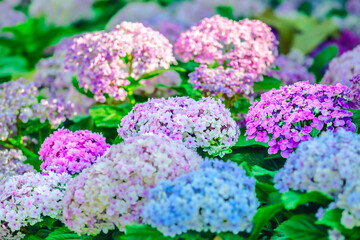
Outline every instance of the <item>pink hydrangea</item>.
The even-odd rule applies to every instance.
[[[113,31],[108,32],[100,31],[91,33],[87,33],[74,39],[72,44],[67,53],[65,63],[65,67],[71,71],[77,78],[80,87],[89,90],[95,94],[95,100],[102,102],[106,100],[104,93],[118,100],[125,100],[128,92],[125,90],[132,91],[132,89],[126,89],[131,84],[129,77],[137,79],[143,74],[159,69],[163,68],[167,69],[175,60],[172,53],[172,46],[166,38],[158,32],[146,27],[140,23],[123,22],[117,25]]]
[[[97,158],[103,155],[109,146],[105,141],[105,139],[101,134],[93,133],[87,130],[81,130],[73,132],[66,129],[59,129],[48,137],[43,143],[39,152],[40,160],[44,161],[41,165],[41,169],[46,172],[50,172],[74,174],[81,172],[85,168],[89,167],[96,162]]]
[[[33,225],[42,221],[44,217],[50,217],[56,219],[61,219],[62,209],[62,202],[65,192],[65,187],[70,178],[69,174],[60,174],[50,173],[48,176],[30,172],[23,175],[14,176],[8,179],[3,180],[0,184],[0,239],[21,239],[26,235],[20,231],[29,225]]]
[[[123,231],[127,224],[140,223],[142,222],[140,215],[142,207],[147,200],[148,190],[153,187],[162,180],[167,179],[172,180],[179,175],[198,169],[202,159],[196,152],[186,148],[182,145],[165,136],[147,134],[125,140],[125,142],[111,146],[105,154],[99,159],[97,163],[90,168],[86,169],[72,180],[69,184],[64,199],[64,208],[63,215],[65,223],[70,229],[80,234],[97,234],[101,231],[106,232],[116,226]]]
[[[162,134],[166,135],[179,142],[184,143],[186,147],[193,149],[202,148],[208,153],[222,156],[226,153],[231,151],[230,147],[237,142],[239,131],[235,121],[231,117],[231,113],[222,103],[211,98],[204,98],[198,101],[192,99],[187,97],[174,97],[176,98],[160,99],[152,99],[145,103],[136,104],[130,113],[122,119],[121,123],[118,129],[119,136],[125,139],[129,137],[136,136],[146,133]]]
[[[356,127],[350,117],[354,114],[346,109],[351,108],[347,100],[347,87],[340,84],[334,86],[330,86],[318,84],[313,85],[306,82],[299,82],[292,85],[282,87],[278,90],[274,89],[261,95],[260,101],[254,102],[250,108],[246,120],[247,132],[246,130],[247,139],[255,138],[256,141],[268,143],[270,147],[268,150],[269,154],[275,154],[280,151],[283,157],[288,157],[291,152],[298,146],[300,142],[309,140],[314,136],[324,131],[335,131],[340,128],[355,132]]]

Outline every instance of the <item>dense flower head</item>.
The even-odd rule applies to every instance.
[[[60,99],[42,99],[39,103],[37,99],[38,95],[37,85],[34,83],[27,83],[23,78],[15,81],[11,81],[6,83],[0,84],[0,139],[5,140],[10,136],[16,135],[16,124],[18,120],[20,120],[25,123],[30,119],[40,118],[41,121],[49,120],[50,124],[55,128],[67,118],[72,118],[75,113],[73,104],[63,101]]]
[[[335,85],[336,83],[340,83],[349,87],[351,84],[349,80],[350,79],[360,72],[360,46],[357,46],[356,48],[343,54],[340,56],[335,58],[330,62],[329,67],[325,74],[323,79],[322,79],[321,83],[329,85]]]
[[[104,94],[107,94],[117,100],[125,100],[127,93],[124,88],[130,84],[129,77],[137,79],[143,74],[162,68],[168,69],[170,64],[175,62],[172,52],[172,46],[168,40],[158,32],[146,27],[140,23],[123,22],[117,25],[113,31],[107,32],[101,31],[83,34],[82,36],[73,39],[73,43],[68,50],[65,62],[65,67],[71,71],[77,78],[80,87],[89,90],[95,94],[95,100],[102,102],[106,100]]]
[[[29,14],[33,17],[45,17],[46,24],[60,26],[65,26],[70,25],[77,22],[81,20],[88,20],[92,19],[95,15],[92,6],[96,0],[67,1],[58,0],[32,0],[29,9]]]
[[[61,219],[62,207],[62,202],[65,192],[66,185],[70,178],[70,176],[66,174],[59,175],[51,172],[49,175],[42,175],[39,173],[34,173],[30,172],[23,175],[19,175],[3,180],[0,184],[0,239],[20,239],[24,236],[19,229],[42,221],[45,216],[57,219]]]
[[[217,68],[209,68],[204,63],[200,67],[196,68],[194,72],[190,73],[189,78],[189,82],[192,83],[195,89],[200,89],[203,94],[210,96],[214,96],[225,97],[230,98],[235,95],[248,95],[253,92],[252,89],[252,82],[248,80],[252,77],[248,78],[244,76],[246,74],[233,68],[225,68],[221,66]]]
[[[360,135],[341,129],[336,132],[323,132],[320,136],[308,141],[300,143],[296,151],[291,153],[284,166],[276,175],[274,179],[275,187],[284,193],[290,189],[304,191],[320,191],[337,199],[340,193],[343,193],[345,185],[355,181],[359,179],[360,169]]]
[[[210,161],[206,160],[199,171],[184,174],[171,181],[167,180],[163,181],[153,189],[150,190],[150,199],[146,204],[143,211],[144,222],[149,224],[157,228],[166,236],[174,236],[192,230],[198,231],[225,232],[229,231],[235,233],[242,231],[250,232],[252,227],[252,219],[257,210],[259,204],[255,194],[255,179],[248,177],[243,169],[232,162],[224,162],[217,160]]]
[[[348,101],[353,104],[352,108],[355,109],[360,109],[360,73],[356,75],[351,79],[349,80],[351,84],[351,85],[348,90]]]
[[[153,187],[160,181],[166,179],[171,180],[180,175],[197,169],[203,159],[195,152],[186,148],[182,145],[165,136],[147,134],[127,139],[123,142],[117,145],[112,145],[104,155],[90,168],[86,169],[71,181],[67,189],[64,202],[64,219],[67,226],[75,232],[83,234],[96,234],[102,231],[106,232],[116,226],[122,230],[129,224],[138,223],[142,223],[141,213],[143,205],[147,201],[148,189]]]
[[[347,0],[346,3],[346,10],[350,13],[360,16],[360,2],[356,0]]]
[[[180,60],[186,62],[190,60],[203,64],[214,64],[215,62],[226,67],[233,68],[243,73],[245,77],[251,77],[253,81],[260,80],[260,76],[274,62],[276,53],[276,40],[275,36],[271,31],[270,27],[258,20],[251,20],[245,19],[238,22],[227,19],[217,15],[210,18],[206,18],[186,32],[181,34],[175,45],[175,52]]]
[[[22,153],[20,150],[10,149],[6,149],[4,150],[0,150],[0,181],[1,181],[6,178],[8,178],[15,175],[21,175],[27,172],[35,172],[34,167],[28,164],[23,164],[26,159],[26,158]]]
[[[358,179],[347,182],[342,193],[340,193],[336,202],[337,207],[344,210],[342,214],[341,222],[346,228],[351,229],[356,226],[360,226],[360,184],[359,186],[360,180],[358,176]],[[360,148],[358,147],[357,158],[360,159]],[[360,138],[358,138],[358,142],[357,146],[360,145]]]
[[[219,101],[210,98],[206,98],[196,101],[188,97],[175,97],[166,99],[152,99],[144,103],[136,104],[130,113],[122,119],[118,130],[119,136],[125,139],[132,136],[140,135],[146,133],[163,134],[179,142],[184,143],[186,147],[193,149],[202,148],[210,154],[218,154],[222,156],[227,152],[231,151],[230,147],[236,143],[238,138],[239,132],[235,122],[231,117],[230,111]]]
[[[313,61],[313,59],[305,56],[303,53],[296,49],[292,49],[289,54],[285,55],[279,55],[276,59],[274,65],[278,66],[279,70],[271,70],[267,71],[266,75],[276,78],[282,81],[284,85],[290,85],[296,82],[307,80],[311,84],[315,83],[315,78],[313,74],[308,72],[308,67],[310,67]]]
[[[40,160],[44,161],[41,165],[41,169],[46,172],[51,172],[61,173],[65,172],[69,174],[76,174],[95,163],[98,157],[102,156],[110,145],[106,143],[105,139],[101,134],[93,133],[87,130],[81,130],[73,132],[66,129],[59,129],[48,137],[43,143],[39,152]]]
[[[317,84],[312,85],[307,82],[298,82],[292,85],[280,87],[278,90],[274,89],[261,95],[261,100],[253,103],[248,113],[246,121],[247,131],[246,130],[247,139],[255,138],[256,141],[264,142],[268,142],[269,146],[268,154],[275,154],[280,150],[283,157],[288,157],[291,152],[298,146],[300,142],[309,140],[315,135],[324,131],[337,131],[340,127],[350,131],[355,131],[356,126],[352,122],[351,117],[353,113],[347,110],[351,106],[347,101],[347,87],[340,84],[332,86]]]
[[[33,79],[39,86],[41,94],[49,98],[59,98],[71,102],[74,106],[77,113],[86,113],[91,104],[93,104],[94,100],[78,92],[75,88],[72,83],[72,76],[71,72],[65,70],[64,61],[67,49],[72,41],[71,39],[62,40],[55,48],[54,53],[52,57],[41,59],[36,66],[36,73]]]

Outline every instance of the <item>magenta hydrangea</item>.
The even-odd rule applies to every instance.
[[[0,239],[22,239],[25,235],[22,231],[25,227],[30,226],[42,221],[44,217],[50,217],[56,219],[61,219],[62,209],[62,201],[64,197],[66,185],[70,179],[70,175],[65,173],[61,174],[50,173],[49,175],[42,175],[39,173],[31,173],[33,172],[22,175],[18,175],[4,180],[0,182]]]
[[[80,234],[97,234],[101,231],[105,232],[116,227],[123,230],[127,224],[142,223],[141,210],[147,199],[149,189],[153,187],[162,180],[168,179],[171,180],[184,173],[188,173],[199,168],[202,158],[195,152],[174,141],[168,137],[149,134],[127,139],[125,142],[110,147],[106,153],[90,168],[86,169],[72,180],[68,185],[64,200],[64,210],[63,214],[65,223],[70,229]]]
[[[201,90],[207,94],[214,95],[222,94],[226,97],[241,93],[248,93],[252,86],[252,82],[261,80],[261,75],[273,64],[277,51],[276,47],[277,43],[275,36],[267,25],[260,21],[247,19],[237,22],[217,15],[213,17],[204,19],[199,23],[180,35],[174,46],[177,57],[182,61],[186,62],[192,60],[201,64],[190,77],[190,82],[194,84],[196,88]],[[207,67],[212,67],[222,66],[217,69],[210,69]]]
[[[356,126],[351,119],[353,113],[347,110],[351,106],[347,101],[347,87],[340,84],[332,86],[317,84],[312,85],[307,82],[299,82],[292,85],[282,87],[278,90],[274,89],[261,95],[260,101],[255,101],[250,108],[246,120],[246,131],[247,139],[255,138],[256,141],[268,143],[270,147],[268,150],[269,154],[275,154],[280,151],[283,157],[288,157],[291,152],[298,146],[300,142],[309,140],[314,136],[325,131],[337,131],[340,127],[350,131],[355,131]]]
[[[175,97],[166,99],[152,99],[144,103],[136,104],[130,113],[122,119],[118,130],[119,136],[125,139],[129,137],[136,136],[146,133],[163,134],[170,137],[175,140],[183,143],[187,147],[193,149],[201,148],[208,153],[222,156],[226,153],[231,151],[230,147],[236,143],[239,135],[239,130],[235,122],[231,117],[231,113],[222,103],[211,98],[206,98],[196,101],[188,97]]]
[[[44,161],[41,165],[41,169],[46,173],[51,172],[61,173],[65,172],[69,174],[76,174],[95,163],[98,157],[102,156],[110,145],[105,142],[105,138],[101,134],[93,133],[87,130],[81,130],[73,132],[66,129],[59,129],[48,137],[43,143],[39,151],[40,159]]]
[[[80,87],[89,90],[95,94],[95,100],[102,102],[106,100],[104,93],[118,100],[125,100],[127,93],[126,89],[130,84],[129,77],[137,79],[143,74],[159,69],[163,68],[167,69],[175,60],[172,53],[172,46],[166,38],[158,32],[139,23],[122,22],[121,24],[117,25],[113,31],[107,32],[101,31],[83,34],[82,36],[73,39],[73,43],[68,50],[65,62],[65,67],[78,77],[77,78]],[[127,89],[131,92],[133,90]]]

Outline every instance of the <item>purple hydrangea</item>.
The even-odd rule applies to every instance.
[[[206,98],[196,101],[188,97],[177,97],[166,99],[152,99],[144,103],[136,104],[130,113],[122,119],[118,130],[119,136],[125,139],[132,136],[137,136],[145,133],[164,134],[192,149],[202,148],[210,154],[218,154],[222,156],[226,153],[230,151],[230,147],[236,143],[239,135],[239,130],[235,122],[231,117],[231,113],[221,102],[210,98]]]
[[[147,134],[127,139],[122,143],[111,146],[105,154],[90,168],[86,169],[72,180],[68,186],[64,200],[64,220],[67,226],[74,231],[80,234],[97,234],[102,231],[106,232],[116,226],[123,231],[126,225],[137,223],[142,223],[141,213],[143,206],[147,200],[148,190],[153,187],[162,180],[167,179],[172,180],[179,175],[199,169],[198,168],[203,159],[195,152],[186,148],[182,145],[165,136]]]
[[[292,85],[282,87],[278,90],[274,89],[262,94],[260,101],[255,101],[250,108],[246,120],[246,131],[247,139],[255,138],[256,141],[268,143],[270,147],[268,150],[269,154],[275,154],[280,151],[283,157],[288,157],[291,152],[303,141],[308,141],[314,136],[325,131],[336,131],[341,128],[354,132],[356,127],[350,117],[354,114],[346,109],[350,108],[351,104],[347,102],[347,87],[340,84],[332,86],[317,84],[312,85],[307,82],[298,82]]]
[[[0,182],[0,239],[21,239],[26,235],[22,231],[24,227],[31,226],[42,221],[44,217],[50,217],[54,219],[61,219],[62,209],[62,201],[64,197],[66,185],[70,179],[69,174],[59,174],[51,173],[48,175],[42,175],[39,173],[31,173],[33,172],[22,175],[18,175],[4,180]]]
[[[207,160],[202,165],[200,170],[186,174],[181,175],[172,181],[163,181],[150,191],[150,199],[146,204],[143,211],[144,222],[149,224],[157,228],[166,236],[174,236],[192,230],[198,231],[225,232],[229,231],[236,234],[241,231],[245,231],[250,232],[253,224],[252,219],[259,205],[255,192],[255,179],[248,177],[243,169],[239,166],[232,162],[224,162],[217,160],[211,161]]]
[[[1,181],[6,178],[8,178],[15,175],[21,175],[27,172],[35,172],[33,166],[32,166],[23,162],[27,159],[26,158],[22,153],[20,150],[10,149],[6,149],[4,150],[0,150],[0,181]]]
[[[71,71],[77,78],[80,87],[89,90],[95,94],[95,100],[102,102],[106,100],[104,93],[118,100],[125,100],[128,93],[127,90],[132,94],[133,89],[125,89],[131,84],[129,77],[137,79],[143,74],[159,69],[163,68],[167,69],[175,60],[172,53],[172,46],[168,40],[158,32],[146,27],[140,23],[123,22],[117,25],[113,31],[107,32],[101,31],[83,34],[82,36],[73,39],[73,43],[68,50],[65,62],[65,67]]]
[[[349,80],[351,84],[350,88],[348,90],[348,101],[353,104],[352,108],[355,109],[360,109],[360,73],[356,75],[351,79]]]
[[[42,144],[39,151],[40,159],[44,161],[41,165],[41,169],[45,172],[51,172],[61,173],[65,172],[69,174],[76,174],[81,172],[85,168],[89,167],[96,162],[97,158],[103,155],[110,145],[106,143],[105,139],[101,134],[93,133],[87,130],[81,130],[73,132],[66,129],[59,129],[48,137]]]

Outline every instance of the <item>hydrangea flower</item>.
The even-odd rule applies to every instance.
[[[16,124],[18,120],[20,120],[25,123],[30,119],[40,118],[43,123],[47,118],[51,125],[56,128],[59,124],[67,118],[72,118],[74,114],[72,103],[65,102],[58,99],[48,99],[50,100],[43,99],[39,103],[37,99],[38,93],[36,84],[32,83],[26,83],[24,79],[20,79],[18,80],[0,84],[0,120],[0,139],[4,141],[10,136],[13,136],[17,134]]]
[[[163,181],[153,189],[150,190],[150,199],[146,204],[143,211],[144,222],[149,224],[157,228],[166,236],[174,236],[192,230],[199,231],[224,232],[229,231],[236,234],[241,231],[245,231],[250,232],[252,228],[252,219],[257,210],[259,203],[255,194],[255,179],[248,177],[243,169],[232,162],[223,162],[218,160],[212,161],[207,160],[202,165],[201,170],[182,175],[171,181],[167,180]]]
[[[87,33],[79,37],[73,39],[73,43],[66,54],[65,67],[71,71],[77,78],[80,87],[89,90],[95,94],[95,100],[102,102],[106,100],[104,94],[107,94],[117,100],[125,100],[127,93],[125,89],[130,83],[129,76],[137,80],[142,74],[163,68],[167,69],[175,60],[172,54],[172,46],[168,40],[161,34],[139,23],[122,22],[121,24],[117,25],[113,31],[109,32],[98,31],[100,32]]]
[[[338,199],[336,202],[336,206],[341,209],[343,209],[341,221],[342,225],[349,229],[351,229],[356,226],[360,226],[360,189],[359,185],[360,181],[359,177],[356,178],[358,179],[347,182],[343,192],[339,194]],[[359,160],[360,154],[359,146],[360,144],[360,138],[357,136],[357,157]]]
[[[234,120],[231,117],[230,111],[219,101],[209,98],[204,98],[198,101],[193,100],[188,97],[176,97],[167,99],[152,99],[147,102],[135,105],[130,113],[122,119],[118,130],[119,136],[125,139],[132,136],[137,136],[146,133],[163,134],[179,142],[184,143],[186,147],[193,149],[202,148],[210,154],[218,154],[222,156],[227,152],[231,151],[230,148],[237,142],[239,131]]]
[[[3,180],[0,184],[0,239],[20,239],[25,236],[21,231],[21,228],[41,222],[44,216],[50,217],[56,219],[61,219],[62,207],[62,202],[65,191],[65,187],[70,178],[70,176],[66,174],[59,175],[51,172],[48,176],[30,172],[23,175],[14,176],[8,179]]]
[[[58,0],[32,0],[29,7],[29,14],[33,17],[45,17],[46,23],[50,25],[61,26],[65,26],[70,25],[77,22],[81,20],[89,20],[93,18],[95,14],[92,8],[93,3],[97,0],[66,1]]]
[[[26,21],[26,17],[25,14],[19,11],[14,10],[10,4],[6,2],[0,2],[0,13],[1,11],[0,18],[0,30],[4,27],[17,25],[18,24]],[[1,36],[5,36],[10,35],[7,33],[1,33]]]
[[[257,79],[274,61],[276,53],[276,39],[270,28],[265,24],[260,21],[247,19],[236,22],[217,15],[211,18],[206,18],[186,32],[181,34],[179,38],[174,45],[176,54],[180,60],[186,62],[191,60],[203,64],[213,64],[216,60],[218,64],[236,69],[247,75],[255,74]]]
[[[273,63],[277,54],[276,45],[277,44],[275,36],[271,31],[270,27],[258,20],[250,20],[246,19],[238,22],[227,19],[217,15],[211,18],[206,18],[186,32],[181,34],[179,38],[174,45],[176,54],[180,60],[186,62],[192,60],[201,64],[190,76],[190,82],[194,84],[196,88],[201,90],[207,95],[215,95],[222,94],[226,97],[230,97],[236,94],[242,93],[248,94],[252,88],[252,82],[261,80],[261,76]],[[220,65],[214,69],[209,69],[209,65]]]
[[[310,140],[313,136],[325,131],[336,131],[340,128],[355,132],[356,125],[352,122],[351,117],[353,113],[347,110],[351,106],[347,102],[347,87],[340,84],[334,86],[330,86],[318,84],[313,85],[306,82],[298,82],[292,85],[280,87],[278,90],[274,89],[262,94],[260,101],[254,102],[250,108],[246,120],[247,134],[247,139],[255,138],[256,141],[268,143],[270,147],[268,150],[269,154],[275,154],[280,151],[283,157],[288,157],[291,152],[298,146],[300,142]]]
[[[349,13],[354,14],[360,16],[360,2],[356,0],[347,0],[346,3],[346,9]]]
[[[348,97],[348,101],[353,104],[352,108],[355,109],[360,109],[360,73],[356,75],[351,79],[349,80],[351,84],[351,85],[347,92]]]
[[[345,240],[345,236],[342,235],[341,232],[336,229],[330,229],[332,230],[328,230],[328,232],[329,240]]]
[[[307,80],[309,83],[314,84],[315,82],[315,78],[313,74],[308,72],[308,68],[312,65],[313,59],[305,56],[303,53],[296,49],[292,49],[289,54],[285,55],[279,55],[276,59],[274,65],[278,66],[280,70],[270,70],[266,72],[266,75],[276,78],[282,81],[284,85],[290,85],[296,82]]]
[[[67,49],[72,41],[69,39],[65,39],[57,45],[54,51],[54,56],[45,59],[41,59],[36,66],[36,73],[33,79],[39,86],[41,90],[41,94],[47,97],[52,98],[64,99],[66,101],[73,103],[77,113],[87,113],[90,105],[94,103],[94,100],[80,93],[76,90],[72,84],[72,76],[71,72],[65,70],[64,61]]]
[[[51,172],[61,173],[65,172],[69,174],[76,174],[95,163],[98,157],[102,156],[110,145],[106,143],[105,139],[101,134],[93,133],[87,130],[81,130],[73,132],[66,129],[59,129],[48,137],[43,143],[39,152],[40,160],[44,161],[41,165],[41,169],[46,172],[53,171]]]
[[[111,146],[105,154],[90,168],[86,169],[70,182],[64,200],[64,219],[67,226],[74,231],[80,234],[97,234],[101,231],[106,232],[116,226],[123,231],[127,224],[139,223],[143,222],[140,216],[144,203],[147,201],[148,189],[154,187],[160,180],[167,179],[171,180],[180,175],[197,169],[202,160],[198,154],[167,137],[147,134],[125,140],[125,142]]]
[[[23,164],[26,159],[26,158],[22,153],[20,150],[10,149],[11,150],[6,149],[4,150],[0,150],[0,181],[1,181],[6,178],[8,178],[15,175],[21,175],[27,172],[35,172],[34,167],[28,164]]]
[[[328,85],[335,85],[336,83],[340,83],[349,87],[351,84],[348,79],[350,79],[360,72],[360,46],[358,46],[351,51],[349,51],[334,59],[330,62],[329,67],[324,76],[321,83]]]
[[[323,132],[320,136],[306,142],[300,143],[296,151],[291,153],[284,166],[274,177],[275,187],[284,193],[290,189],[304,191],[320,191],[337,199],[340,193],[343,193],[345,184],[352,182],[359,178],[360,170],[360,135],[347,131],[340,129],[336,132]]]

